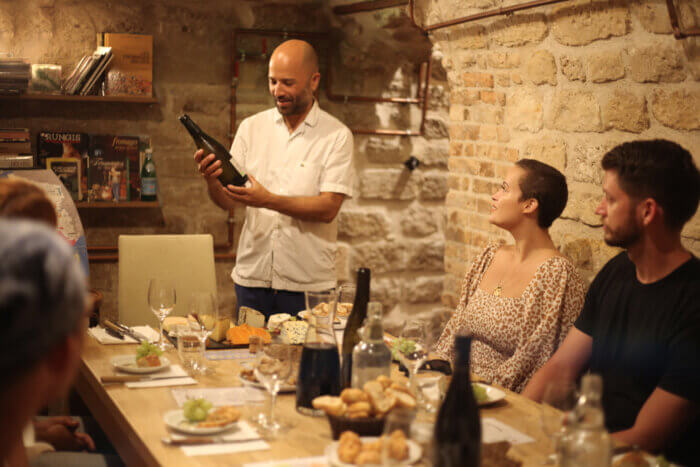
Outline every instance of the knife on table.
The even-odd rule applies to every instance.
[[[185,378],[189,375],[181,375],[157,376],[133,375],[118,375],[104,376],[100,377],[100,382],[105,384],[110,383],[142,382],[178,378]]]
[[[165,437],[161,437],[162,443],[174,446],[193,445],[220,444],[218,443],[236,443],[257,441],[262,439],[259,437],[240,439],[234,439],[228,440],[221,436],[216,436],[214,437],[187,437],[181,438]]]
[[[124,336],[122,332],[120,332],[116,331],[111,328],[105,327],[105,332],[109,335],[118,339],[123,340],[124,340]]]
[[[119,324],[114,323],[109,320],[104,320],[103,325],[106,329],[110,329],[113,331],[123,335],[125,334],[140,343],[145,340],[147,340],[146,337],[139,333],[134,331],[126,326]]]

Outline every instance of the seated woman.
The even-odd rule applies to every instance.
[[[563,340],[582,308],[586,287],[572,263],[557,250],[548,232],[553,221],[562,213],[568,197],[565,177],[553,167],[531,159],[522,159],[509,169],[500,189],[494,194],[489,222],[509,232],[515,240],[515,245],[489,244],[475,259],[465,278],[459,303],[434,349],[437,357],[452,361],[455,334],[469,335],[473,337],[471,351],[471,371],[482,378],[517,392],[521,391],[535,371],[546,362]]]

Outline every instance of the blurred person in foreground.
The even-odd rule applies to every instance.
[[[349,129],[337,119],[321,109],[314,95],[320,83],[317,54],[309,43],[299,40],[288,40],[279,45],[271,55],[268,74],[268,86],[276,107],[250,116],[241,122],[230,150],[232,161],[249,175],[250,187],[222,186],[217,178],[222,172],[220,162],[199,150],[193,155],[207,184],[210,197],[221,209],[232,209],[245,204],[245,220],[239,239],[235,267],[231,275],[234,283],[239,307],[246,306],[260,311],[267,317],[276,313],[284,312],[294,315],[305,308],[304,292],[326,290],[336,286],[337,214],[345,198],[352,196],[353,163],[353,138]]]
[[[475,258],[464,280],[459,304],[446,326],[434,350],[437,357],[453,361],[454,336],[467,333],[473,337],[471,351],[471,371],[481,377],[517,392],[521,391],[535,371],[546,362],[563,340],[582,307],[585,291],[585,285],[572,263],[557,250],[548,232],[552,223],[563,211],[569,195],[564,175],[549,165],[530,159],[522,159],[509,169],[500,189],[492,196],[492,207],[489,222],[509,232],[514,240],[514,245],[491,243]]]
[[[662,140],[625,142],[603,156],[603,197],[595,212],[602,218],[605,243],[625,249],[603,267],[590,286],[583,309],[573,328],[557,352],[533,377],[523,394],[537,401],[541,400],[548,383],[573,382],[587,369],[603,376],[603,404],[606,426],[616,440],[653,452],[662,452],[669,460],[686,465],[698,465],[700,430],[700,261],[681,245],[681,230],[697,210],[700,194],[700,175],[689,152],[673,142]]]
[[[31,419],[38,411],[57,398],[65,396],[70,387],[78,367],[85,332],[87,327],[85,278],[79,266],[74,260],[71,247],[51,228],[34,222],[0,219],[0,319],[3,324],[0,328],[0,356],[0,411],[3,415],[3,434],[0,438],[0,457],[4,465],[27,465],[27,456],[35,442]]]

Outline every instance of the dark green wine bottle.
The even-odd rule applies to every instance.
[[[231,185],[240,186],[244,186],[248,180],[247,175],[233,164],[230,153],[223,145],[200,129],[186,113],[178,118],[191,135],[197,147],[204,150],[204,157],[213,153],[221,163],[222,174],[217,178],[224,186]]]
[[[341,388],[346,388],[351,386],[352,376],[352,356],[354,347],[359,343],[361,339],[358,331],[362,326],[366,317],[370,293],[370,269],[366,268],[358,268],[357,275],[356,292],[352,310],[346,324],[343,335],[342,352]]]

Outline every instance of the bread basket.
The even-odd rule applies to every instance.
[[[386,417],[378,418],[374,417],[356,418],[326,414],[330,425],[333,439],[337,440],[344,431],[352,431],[356,433],[360,436],[379,436],[383,433]]]

